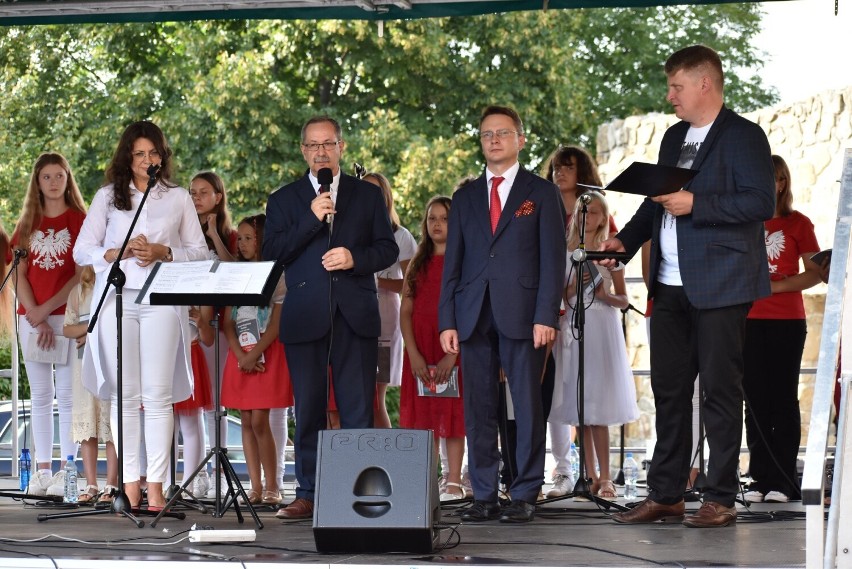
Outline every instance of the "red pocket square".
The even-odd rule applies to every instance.
[[[516,211],[514,217],[518,217],[525,216],[532,214],[535,210],[535,203],[529,200],[525,200],[521,205]]]

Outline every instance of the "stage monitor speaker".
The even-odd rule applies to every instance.
[[[432,431],[421,430],[386,429],[323,430],[319,434],[313,527],[316,546],[319,552],[376,552],[399,551],[430,554],[435,548],[438,536],[433,524],[439,515],[437,472]]]

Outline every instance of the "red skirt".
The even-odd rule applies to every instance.
[[[197,409],[212,409],[212,396],[210,376],[204,352],[197,340],[191,343],[190,357],[194,379],[193,393],[191,397],[183,401],[174,404],[174,411],[180,414],[189,414]]]
[[[221,396],[221,404],[228,408],[244,410],[285,408],[293,405],[292,387],[283,344],[276,340],[264,351],[264,373],[244,373],[239,368],[237,360],[233,353],[229,351],[225,363]]]

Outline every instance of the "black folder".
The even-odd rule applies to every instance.
[[[581,184],[577,186],[593,189],[602,189],[608,192],[615,192],[628,193],[652,197],[668,194],[678,191],[682,188],[698,174],[698,170],[640,162],[634,162],[604,188]]]

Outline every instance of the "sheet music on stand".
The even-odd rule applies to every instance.
[[[157,263],[136,299],[136,303],[156,305],[254,306],[264,306],[268,305],[283,271],[283,267],[271,261],[265,262],[223,262],[216,260],[169,263]]]

